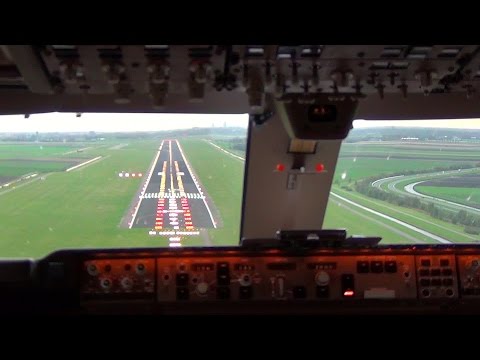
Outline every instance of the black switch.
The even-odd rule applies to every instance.
[[[178,300],[188,300],[189,298],[189,291],[187,287],[177,287],[176,293],[177,299]]]
[[[385,264],[385,271],[388,273],[396,273],[397,271],[397,265],[396,261],[386,261]]]
[[[446,286],[452,286],[453,284],[453,279],[451,278],[444,278],[443,281],[443,285]]]
[[[239,289],[239,298],[242,299],[251,299],[253,295],[253,291],[252,286],[240,286]]]
[[[230,285],[230,281],[229,264],[228,262],[220,262],[218,263],[217,264],[217,284],[221,286],[225,286]]]
[[[217,274],[221,274],[219,273],[225,274],[225,273],[229,274],[229,263],[227,262],[218,262],[217,265]]]
[[[185,273],[180,273],[176,275],[176,285],[179,286],[186,286],[188,285],[189,275]]]
[[[229,287],[219,286],[217,289],[216,294],[217,292],[217,299],[222,300],[226,300],[230,299],[230,289]]]
[[[436,279],[432,279],[431,281],[431,285],[434,286],[441,286],[441,279],[437,279],[439,278]]]
[[[431,276],[440,276],[441,272],[440,269],[432,269],[431,272]]]
[[[445,267],[449,266],[449,259],[440,259],[440,265],[441,267]]]
[[[442,269],[442,274],[445,276],[452,276],[453,272],[454,271],[450,268],[445,268],[447,269]]]
[[[328,298],[329,296],[329,287],[327,286],[317,286],[316,289],[316,294],[317,298]]]
[[[302,299],[306,298],[306,288],[303,286],[295,286],[293,289],[293,297],[297,299]]]
[[[431,263],[430,259],[422,259],[421,262],[421,266],[428,267],[432,266],[431,265]]]
[[[342,274],[341,277],[341,293],[343,297],[348,297],[346,298],[354,297],[355,293],[354,280],[354,275],[352,274]]]
[[[381,261],[371,261],[370,265],[370,269],[372,273],[382,273],[383,271],[383,262]]]
[[[360,273],[369,273],[369,262],[367,261],[357,261],[357,272]]]
[[[430,286],[430,279],[428,279],[422,278],[424,279],[420,279],[420,284],[422,287],[426,287]]]
[[[217,284],[221,286],[226,286],[230,285],[230,278],[229,274],[222,274],[217,276]]]
[[[430,270],[428,269],[420,269],[419,272],[420,276],[429,276],[430,274]]]

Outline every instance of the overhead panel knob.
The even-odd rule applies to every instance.
[[[325,286],[329,284],[330,278],[329,274],[328,273],[324,271],[321,271],[316,274],[315,279],[316,284],[320,286]]]
[[[199,282],[196,286],[196,292],[200,295],[206,295],[208,293],[209,287],[208,283],[204,282]]]

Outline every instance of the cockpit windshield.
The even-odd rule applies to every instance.
[[[248,115],[122,114],[93,114],[50,113],[29,116],[3,116],[0,121],[0,257],[42,257],[55,250],[73,248],[171,247],[235,245],[239,243],[247,139]],[[384,122],[358,120],[342,145],[336,168],[323,227],[330,229],[345,228],[350,235],[382,236],[381,244],[434,243],[477,243],[480,239],[480,120],[462,121],[457,120]]]
[[[354,128],[342,145],[327,209],[324,227],[344,227],[349,233],[383,237],[381,244],[440,243],[475,243],[480,241],[480,120],[405,121],[354,121]]]
[[[40,257],[58,249],[75,248],[162,247],[236,245],[239,240],[244,165],[248,120],[248,115],[122,114],[66,114],[55,113],[29,116],[4,116],[0,124],[0,257]]]

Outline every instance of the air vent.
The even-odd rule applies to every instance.
[[[76,48],[76,46],[74,45],[51,45],[54,50],[75,50]]]
[[[390,68],[394,70],[403,70],[408,68],[410,63],[406,61],[396,61],[391,63]]]
[[[305,58],[312,57],[319,57],[322,51],[323,47],[324,46],[318,45],[314,45],[316,46],[304,46],[301,52],[301,57],[307,57]]]
[[[434,46],[428,45],[414,45],[410,50],[407,55],[407,58],[414,59],[425,59],[427,56],[431,51],[433,47]]]
[[[110,60],[118,60],[122,58],[122,52],[120,47],[115,47],[117,48],[102,48],[98,49],[98,52],[101,59]]]
[[[249,57],[263,57],[264,55],[264,48],[261,46],[248,46],[246,50],[246,56]]]
[[[370,70],[403,70],[408,68],[409,64],[409,62],[405,61],[385,62],[387,61],[376,61],[378,62],[373,62],[373,63],[370,68]]]
[[[193,58],[208,58],[212,56],[213,48],[213,46],[205,46],[203,47],[194,47],[189,49],[189,56]]]
[[[150,50],[154,49],[155,50],[168,50],[169,46],[167,45],[145,45],[145,49]]]
[[[385,47],[382,52],[381,55],[382,58],[398,58],[402,53],[404,49],[404,47]]]
[[[285,46],[279,46],[278,50],[277,51],[277,59],[292,59],[295,55],[295,47]]]
[[[145,45],[145,55],[149,58],[164,58],[169,56],[169,46],[167,45]]]
[[[376,61],[378,62],[373,62],[370,68],[372,70],[385,70],[389,69],[389,64],[391,63],[384,61]]]
[[[52,48],[54,52],[56,57],[63,60],[68,59],[74,59],[79,57],[78,48],[74,45],[52,45]]]
[[[462,48],[444,48],[438,55],[439,58],[449,58],[453,59],[454,58],[460,53],[461,49]]]

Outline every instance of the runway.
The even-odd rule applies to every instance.
[[[176,139],[162,141],[149,170],[148,175],[142,185],[138,201],[135,206],[128,228],[148,228],[151,235],[169,235],[171,242],[178,234],[179,238],[184,235],[199,235],[199,229],[216,228],[216,224],[209,206],[206,200],[206,192],[200,186],[198,181],[195,177],[182,149]]]

